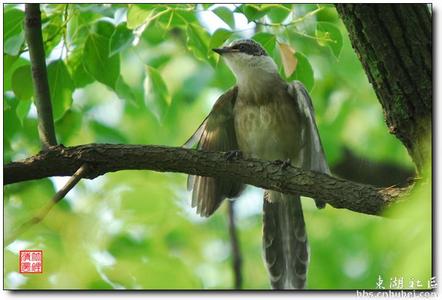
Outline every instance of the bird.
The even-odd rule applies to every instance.
[[[184,146],[189,147],[196,146],[199,150],[229,152],[236,151],[245,157],[284,162],[305,169],[330,174],[323,148],[315,120],[312,101],[306,88],[300,81],[287,82],[279,75],[277,65],[260,44],[252,39],[240,39],[220,48],[211,49],[222,57],[236,78],[236,84],[218,98],[209,114]],[[269,275],[271,287],[275,289],[305,289],[309,259],[309,248],[300,195],[287,194],[265,189],[263,200],[263,255]],[[244,185],[228,178],[217,178],[189,175],[187,184],[192,193],[192,207],[196,207],[197,213],[204,217],[211,216],[226,198],[233,199],[238,197],[244,189]],[[317,208],[324,208],[325,202],[315,200]]]

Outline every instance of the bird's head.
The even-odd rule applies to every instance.
[[[224,59],[237,78],[239,82],[246,80],[251,77],[271,75],[277,74],[277,67],[273,60],[259,43],[249,39],[234,40],[230,45],[218,48],[212,50],[221,55]]]

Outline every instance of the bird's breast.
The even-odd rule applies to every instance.
[[[284,159],[288,159],[296,160],[300,142],[298,127],[299,119],[294,105],[289,101],[274,100],[270,101],[263,101],[259,104],[239,100],[236,104],[234,110],[235,130],[238,144],[241,151],[250,156],[268,160]]]

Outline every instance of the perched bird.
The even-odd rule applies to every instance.
[[[290,161],[294,166],[330,174],[315,121],[312,102],[306,89],[300,81],[288,83],[280,77],[275,63],[260,44],[252,40],[236,40],[227,46],[213,50],[222,56],[236,78],[237,84],[219,97],[210,113],[186,144],[189,147],[198,141],[196,148],[211,151],[241,151],[245,157],[252,157],[267,160]],[[264,191],[263,219],[263,243],[264,255],[272,287],[276,289],[300,289],[305,287],[307,268],[309,260],[309,250],[301,203],[299,195],[286,194],[268,190]],[[189,176],[188,187],[193,190],[192,197],[192,205],[201,216],[210,216],[219,206],[224,199],[237,197],[243,189],[243,185],[228,178],[215,178],[196,176]],[[325,204],[317,201],[316,205],[321,209]]]

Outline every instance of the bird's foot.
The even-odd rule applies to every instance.
[[[241,151],[239,150],[234,150],[226,152],[226,158],[227,160],[231,160],[235,159],[242,158],[243,155]]]
[[[279,160],[279,159],[274,161],[275,164],[280,165],[281,169],[281,170],[285,170],[287,167],[291,166],[291,159]]]

